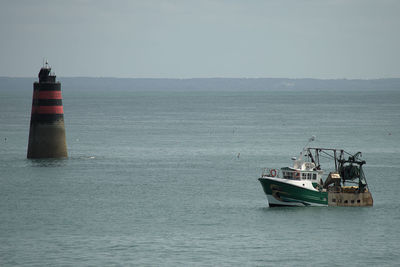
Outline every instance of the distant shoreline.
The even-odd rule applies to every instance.
[[[299,79],[283,78],[187,78],[183,79],[169,78],[127,78],[93,77],[60,77],[56,79],[62,83],[63,88],[94,90],[108,90],[112,89],[135,90],[224,90],[228,91],[277,90],[372,90],[379,90],[386,89],[395,90],[400,89],[400,78],[364,79],[323,79],[303,78]],[[27,88],[32,89],[32,83],[38,79],[35,77],[0,77],[0,89],[14,89]]]

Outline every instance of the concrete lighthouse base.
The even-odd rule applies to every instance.
[[[66,141],[65,132],[64,121],[57,122],[53,122],[52,124],[37,124],[31,125],[29,139],[27,158],[64,158],[68,157]]]

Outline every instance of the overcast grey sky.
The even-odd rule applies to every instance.
[[[104,0],[0,0],[0,76],[27,77],[36,76],[44,58],[47,58],[58,76],[186,78],[199,77],[254,77],[321,78],[373,78],[400,77],[400,1],[390,0],[342,0],[334,1],[312,0],[251,0],[247,1],[223,0],[152,1]]]

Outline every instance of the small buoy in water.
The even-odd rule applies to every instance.
[[[237,155],[238,160],[240,156],[240,151]]]

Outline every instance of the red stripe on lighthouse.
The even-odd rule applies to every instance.
[[[32,107],[32,113],[43,114],[63,114],[63,106],[37,106],[35,107],[36,108]]]
[[[62,96],[61,91],[35,91],[33,97],[33,98],[42,99],[62,99]]]

